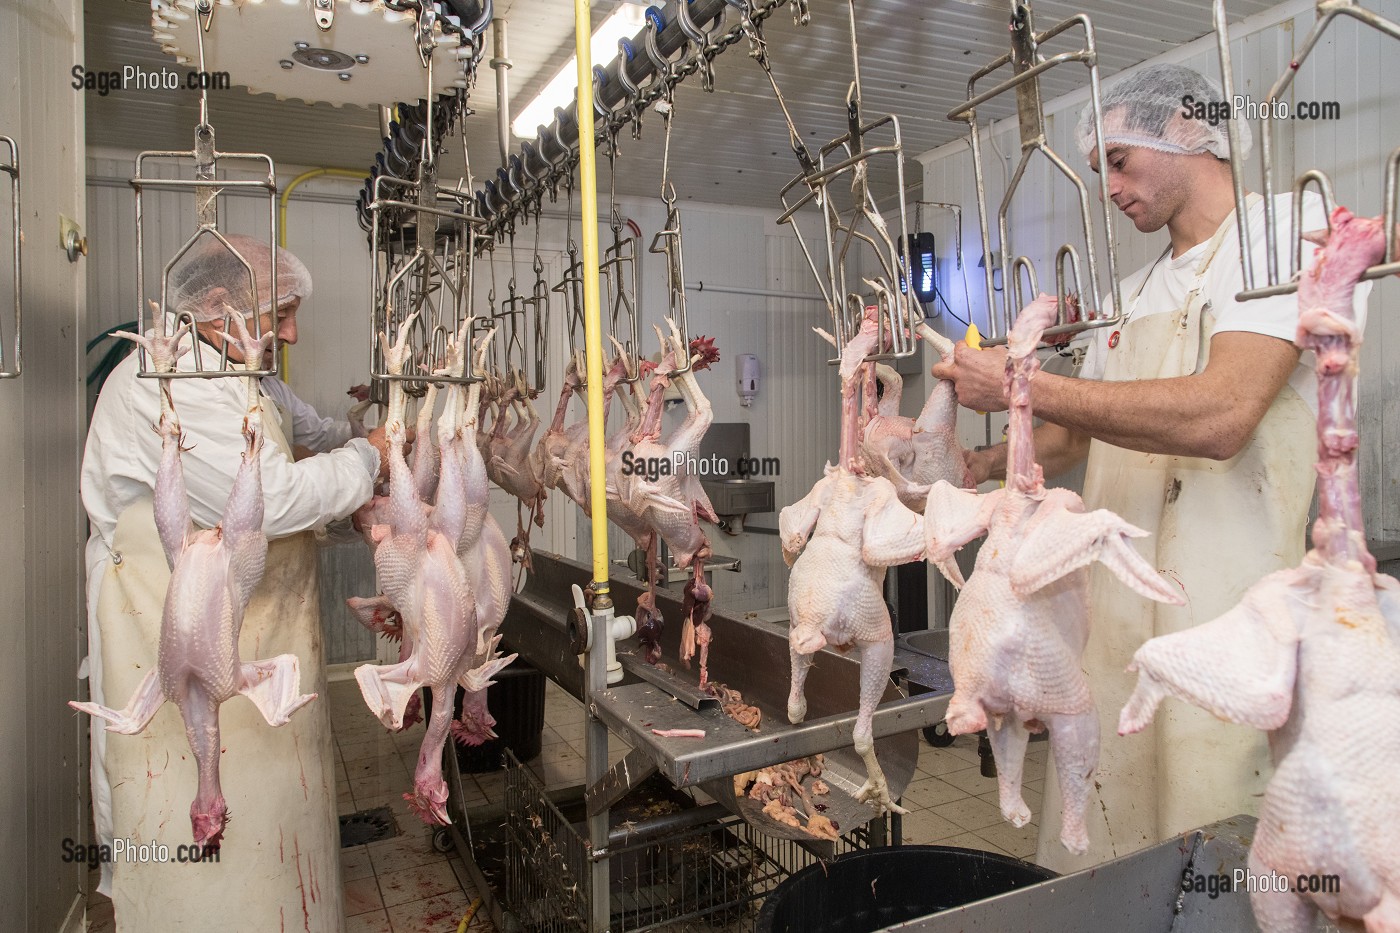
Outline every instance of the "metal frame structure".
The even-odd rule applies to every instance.
[[[1059,315],[1057,324],[1045,331],[1044,337],[1066,337],[1086,329],[1116,325],[1124,313],[1117,267],[1115,238],[1106,173],[1099,174],[1102,227],[1115,314],[1109,318],[1093,310],[1103,292],[1096,255],[1097,238],[1086,184],[1047,142],[1038,76],[1058,65],[1077,61],[1088,68],[1096,148],[1102,150],[1104,135],[1096,40],[1093,26],[1087,14],[1076,14],[1043,32],[1035,33],[1029,0],[1011,0],[1011,50],[975,72],[968,82],[968,101],[948,113],[948,119],[968,123],[984,256],[992,257],[977,108],[1009,91],[1015,90],[1021,142],[1021,159],[998,208],[998,231],[1002,254],[1003,283],[1010,283],[1025,270],[1033,295],[1039,290],[1033,263],[1026,256],[1014,256],[1006,215],[1033,153],[1040,151],[1076,189],[1087,248],[1090,296],[1083,295],[1080,257],[1071,243],[1060,245],[1055,259]],[[985,273],[989,333],[985,345],[1005,344],[1012,320],[1023,305],[1019,279],[1013,287],[1004,287],[1001,307],[996,301],[992,264],[988,261]],[[1039,46],[1076,26],[1084,28],[1084,47],[1045,58]],[[1072,278],[1082,306],[1089,309],[1076,321],[1067,298],[1064,271],[1066,258],[1071,261]],[[978,95],[976,88],[978,81],[1010,64],[1015,76]],[[1045,340],[1048,345],[1061,341]]]
[[[438,185],[436,164],[443,135],[460,113],[463,96],[448,98],[453,107],[440,106],[432,93],[434,58],[443,21],[433,4],[404,0],[393,7],[418,16],[417,40],[426,86],[422,124],[392,131],[385,144],[391,158],[381,160],[371,175],[361,213],[370,231],[371,273],[370,370],[374,397],[382,402],[389,382],[402,380],[415,395],[426,390],[426,382],[465,384],[483,381],[486,374],[468,370],[460,378],[433,372],[435,362],[472,312],[472,286],[478,218],[470,188],[470,160],[466,161],[468,176],[453,188]],[[390,373],[376,335],[397,332],[404,322],[416,315],[409,339],[411,350],[405,373]],[[475,53],[472,69],[481,49],[480,33],[490,18],[484,15],[468,34]],[[402,178],[391,173],[390,161],[398,169],[411,169],[412,178]]]
[[[7,366],[3,333],[0,329],[0,379],[20,377],[22,369],[22,250],[20,162],[17,143],[11,137],[0,135],[0,142],[6,146],[9,152],[8,161],[0,162],[0,172],[4,172],[9,178],[12,200],[11,231],[13,239],[12,255],[13,273],[14,329],[13,360],[12,366]]]
[[[209,121],[207,87],[200,90],[200,121],[195,130],[194,148],[189,151],[145,151],[136,156],[134,177],[129,181],[134,190],[136,231],[137,332],[144,332],[153,315],[168,313],[168,292],[170,271],[201,238],[213,237],[247,270],[254,311],[259,308],[256,277],[251,266],[218,229],[218,200],[228,188],[257,188],[266,192],[268,204],[268,246],[270,254],[270,288],[275,292],[277,279],[278,207],[275,165],[269,156],[259,153],[222,153],[216,149],[214,128]],[[197,230],[162,267],[159,307],[146,309],[143,192],[147,189],[194,189]],[[205,370],[195,328],[189,328],[194,371],[154,373],[144,348],[140,350],[140,377],[165,379],[188,378],[255,377],[277,375],[278,343],[274,327],[271,349],[273,366],[260,370],[228,369],[228,344],[218,350],[219,369]],[[193,161],[194,178],[159,178],[142,174],[149,160],[186,160]],[[212,0],[196,0],[199,70],[205,70],[204,33],[211,28],[215,6]],[[220,163],[251,162],[266,170],[265,178],[236,180],[219,177]],[[262,337],[261,315],[253,313],[253,337]],[[233,308],[224,313],[226,327]]]
[[[899,119],[891,113],[863,123],[855,2],[848,0],[853,76],[845,101],[848,132],[820,148],[815,167],[798,141],[799,136],[774,81],[774,90],[785,115],[802,170],[779,193],[784,209],[776,221],[791,225],[828,308],[836,341],[837,357],[827,362],[838,365],[840,352],[859,329],[865,300],[847,285],[847,267],[853,245],[863,243],[878,262],[883,276],[866,282],[874,288],[880,313],[878,352],[866,356],[867,362],[908,357],[915,353],[913,297],[899,287],[899,278],[908,267],[904,162]],[[894,159],[900,223],[893,239],[869,189],[870,160],[886,154]],[[815,202],[821,210],[825,243],[825,270],[819,266],[794,218],[802,208]],[[845,212],[837,208],[832,183],[846,175],[850,178],[853,203]],[[881,131],[892,133],[892,139],[871,147],[866,138]],[[793,201],[790,194],[801,187],[807,190]],[[756,46],[762,42],[761,34],[752,40]],[[827,162],[833,154],[839,158],[832,165]]]
[[[1272,147],[1272,118],[1274,105],[1291,85],[1299,70],[1335,17],[1346,15],[1392,38],[1400,39],[1400,25],[1359,6],[1356,0],[1316,0],[1317,19],[1295,57],[1276,80],[1265,99],[1260,136],[1267,267],[1265,284],[1256,287],[1256,276],[1248,245],[1250,238],[1243,163],[1237,158],[1230,159],[1244,289],[1236,296],[1239,301],[1297,292],[1297,274],[1302,264],[1303,234],[1302,226],[1303,192],[1311,184],[1316,186],[1324,202],[1330,232],[1332,211],[1336,207],[1331,178],[1315,167],[1300,174],[1293,184],[1293,207],[1290,234],[1290,261],[1287,278],[1281,277],[1277,252],[1278,221],[1275,210]],[[1382,262],[1367,269],[1361,280],[1373,280],[1400,272],[1395,225],[1400,214],[1400,147],[1395,148],[1386,159],[1382,215],[1386,247]],[[1234,101],[1234,84],[1227,23],[1223,0],[1214,0],[1213,11],[1225,102]],[[1234,118],[1226,121],[1232,153],[1240,151],[1239,130]]]

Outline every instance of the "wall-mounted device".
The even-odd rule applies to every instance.
[[[938,294],[935,243],[934,235],[928,231],[907,235],[906,241],[908,269],[901,281],[901,290],[907,292],[912,283],[914,297],[923,305],[933,303]]]
[[[757,393],[760,372],[758,357],[754,354],[745,353],[737,356],[738,392],[742,407],[750,407]]]

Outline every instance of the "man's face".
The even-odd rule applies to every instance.
[[[1170,221],[1190,195],[1191,185],[1186,165],[1187,157],[1142,147],[1110,143],[1107,147],[1106,166],[1109,198],[1133,223],[1140,232],[1150,233],[1160,229]],[[1096,151],[1090,154],[1089,165],[1097,173],[1103,170]]]
[[[258,319],[259,333],[265,334],[275,326],[277,330],[277,339],[278,343],[295,344],[298,338],[296,315],[301,299],[296,297],[278,307],[275,315],[271,312],[261,314]],[[209,328],[210,343],[223,344],[222,339],[212,335],[224,329],[224,322],[220,320],[203,323],[200,329]],[[236,343],[228,343],[228,359],[237,362],[244,362],[243,354]],[[261,369],[272,369],[273,359],[272,352],[269,348],[263,355]],[[249,328],[249,333],[253,334],[253,318],[246,318],[245,323]]]

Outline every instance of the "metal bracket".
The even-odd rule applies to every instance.
[[[1116,242],[1105,173],[1099,175],[1100,215],[1115,315],[1109,318],[1094,308],[1103,293],[1095,247],[1097,238],[1087,185],[1046,140],[1038,77],[1055,66],[1076,61],[1088,67],[1096,146],[1101,149],[1104,136],[1095,34],[1088,15],[1076,14],[1045,31],[1035,33],[1029,0],[1013,0],[1010,22],[1011,50],[975,72],[968,82],[968,101],[948,114],[948,119],[968,122],[984,257],[992,255],[977,108],[1009,91],[1015,90],[1022,155],[1000,204],[997,217],[1003,281],[1002,303],[997,305],[993,263],[987,266],[984,274],[988,314],[986,345],[1004,344],[1013,318],[1020,310],[1018,287],[1004,287],[1023,268],[1034,283],[1035,273],[1030,259],[1015,253],[1007,220],[1010,205],[1034,153],[1038,151],[1076,188],[1081,225],[1088,252],[1089,296],[1079,295],[1079,304],[1089,309],[1072,322],[1070,297],[1064,290],[1063,261],[1067,257],[1073,261],[1073,280],[1079,284],[1078,252],[1071,244],[1067,254],[1062,247],[1056,256],[1060,311],[1057,324],[1045,331],[1044,345],[1059,343],[1052,338],[1119,323],[1123,312],[1116,258]],[[1082,27],[1085,38],[1083,47],[1045,58],[1039,50],[1043,44],[1076,26]],[[1014,75],[986,92],[976,93],[977,82],[1010,64]]]
[[[316,24],[320,30],[327,31],[333,26],[334,18],[334,0],[314,0],[314,13]]]
[[[219,229],[218,198],[226,194],[227,189],[257,188],[266,199],[268,212],[267,243],[271,255],[268,286],[274,290],[277,279],[277,191],[275,165],[269,156],[259,153],[221,153],[216,149],[214,128],[207,122],[207,109],[202,106],[202,122],[196,127],[194,149],[187,151],[145,151],[135,159],[135,174],[130,182],[134,190],[136,229],[136,281],[138,330],[144,333],[154,313],[169,313],[169,274],[201,238],[213,238],[245,268],[254,310],[261,306],[256,278],[249,262],[237,251]],[[150,310],[146,304],[143,194],[148,189],[190,189],[194,189],[196,230],[162,267],[159,308]],[[140,378],[239,378],[277,375],[278,342],[274,332],[272,344],[272,366],[261,370],[229,369],[226,345],[217,351],[218,368],[206,369],[202,360],[206,354],[192,330],[188,337],[192,347],[193,370],[158,374],[152,370],[145,349],[140,350]],[[172,159],[193,167],[193,178],[156,177],[145,174],[148,161],[165,160],[167,169]],[[253,163],[264,177],[238,180],[219,177],[219,165],[230,163]],[[253,314],[253,335],[261,337],[261,316]]]
[[[886,115],[864,123],[862,115],[860,72],[854,0],[848,3],[853,78],[845,98],[847,133],[820,148],[815,172],[804,161],[803,172],[785,186],[779,194],[785,208],[777,223],[790,223],[825,300],[833,326],[837,356],[827,362],[838,365],[840,353],[858,331],[866,300],[847,278],[853,249],[876,260],[878,272],[864,281],[875,290],[875,302],[879,310],[879,337],[875,352],[866,357],[867,362],[909,357],[915,353],[913,297],[898,284],[909,264],[906,249],[907,218],[901,130],[897,116]],[[872,160],[879,155],[893,158],[898,196],[898,224],[893,236],[868,187]],[[824,268],[818,264],[793,217],[807,204],[815,204],[822,212],[825,253]],[[852,198],[848,207],[837,207],[833,181],[848,176]],[[788,196],[799,190],[803,192],[794,202]],[[879,142],[871,147],[866,140],[871,135]]]
[[[1274,175],[1271,122],[1274,104],[1285,94],[1302,66],[1336,16],[1346,15],[1392,38],[1400,39],[1400,25],[1360,6],[1355,0],[1316,0],[1317,19],[1298,52],[1276,80],[1263,104],[1260,137],[1266,248],[1266,283],[1257,287],[1253,259],[1246,245],[1251,242],[1243,161],[1235,157],[1230,159],[1244,289],[1236,295],[1237,301],[1294,293],[1297,289],[1297,275],[1302,263],[1302,192],[1311,183],[1316,185],[1323,197],[1330,229],[1330,215],[1335,204],[1330,177],[1318,169],[1305,170],[1294,182],[1293,220],[1290,233],[1291,261],[1286,276],[1281,276],[1277,251],[1278,222],[1274,202]],[[1383,220],[1386,248],[1382,262],[1367,269],[1361,280],[1372,280],[1400,273],[1400,257],[1397,253],[1396,223],[1400,216],[1400,146],[1389,154],[1384,169]],[[1229,44],[1228,25],[1223,0],[1213,0],[1213,17],[1223,78],[1224,100],[1234,101],[1234,83]],[[1234,119],[1227,122],[1231,153],[1240,151],[1239,127]]]
[[[0,328],[0,378],[15,378],[22,374],[22,254],[20,163],[17,144],[9,136],[0,136],[0,141],[8,151],[7,161],[0,162],[0,171],[8,175],[11,192],[12,208],[11,218],[14,322],[13,363],[7,366],[2,328]]]
[[[87,240],[78,224],[61,213],[59,217],[60,237],[60,245],[64,250],[70,262],[76,262],[80,256],[84,257],[88,255],[88,245]]]

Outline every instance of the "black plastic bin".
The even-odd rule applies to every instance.
[[[496,770],[502,767],[504,749],[509,748],[521,762],[531,761],[541,753],[545,702],[545,678],[543,673],[519,658],[495,676],[487,694],[488,710],[497,721],[494,729],[498,737],[479,746],[463,746],[448,739],[456,747],[459,769],[465,773],[478,773]],[[465,691],[459,686],[456,690],[453,716],[460,716]],[[432,690],[424,690],[424,718],[430,716],[432,707]]]
[[[934,845],[915,845],[878,848],[845,854],[829,862],[814,864],[781,882],[765,900],[755,927],[757,933],[868,933],[1056,877],[1056,873],[1007,856],[976,850]]]

